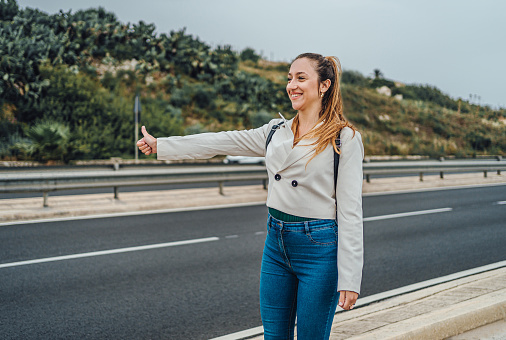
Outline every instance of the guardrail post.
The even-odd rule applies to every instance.
[[[442,172],[440,172],[440,178],[443,179],[444,179],[444,173]]]
[[[487,172],[485,169],[484,174],[484,178],[487,178]]]
[[[423,172],[420,172],[419,175],[420,181],[423,181]]]
[[[119,187],[115,186],[114,189],[114,199],[119,199],[119,194],[118,196],[119,191]]]
[[[117,171],[120,169],[120,164],[121,158],[119,157],[111,157],[111,161],[113,162],[113,168],[116,172]]]
[[[48,207],[48,197],[49,195],[47,194],[50,194],[46,191],[44,191],[43,194],[43,207]]]
[[[370,183],[370,174],[366,174],[366,182],[369,183]]]
[[[265,190],[267,190],[267,179],[263,179],[262,182],[264,191]]]
[[[501,175],[501,170],[497,170],[497,175]]]
[[[224,195],[223,186],[223,181],[219,181],[218,183],[219,187],[219,191],[220,195]]]

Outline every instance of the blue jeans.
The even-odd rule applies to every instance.
[[[297,315],[297,340],[308,340],[329,339],[333,319],[339,298],[337,290],[337,225],[335,220],[317,220],[289,223],[278,220],[269,215],[267,224],[268,230],[262,260],[260,283],[260,306],[265,340],[284,339],[293,339],[295,320]]]

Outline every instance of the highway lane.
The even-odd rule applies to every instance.
[[[258,280],[266,217],[265,206],[252,207],[48,223],[0,227],[0,264],[96,251],[211,237],[219,237],[217,241],[19,266],[0,268],[0,337],[5,338],[113,338],[136,339],[141,338],[204,339],[259,326]],[[365,222],[365,261],[362,297],[395,288],[506,259],[504,244],[506,237],[506,205],[496,203],[506,201],[506,186],[436,191],[404,194],[370,196],[364,197],[364,214],[366,218],[397,213],[451,207],[452,211],[439,213]]]

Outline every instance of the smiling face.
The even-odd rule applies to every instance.
[[[286,90],[291,101],[293,109],[299,111],[315,110],[319,112],[321,108],[321,99],[320,95],[323,91],[319,82],[318,75],[314,67],[314,62],[306,58],[296,59],[292,64],[290,68]]]

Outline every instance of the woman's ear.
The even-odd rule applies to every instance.
[[[319,89],[321,94],[325,93],[330,87],[331,85],[331,81],[332,80],[328,79],[324,81],[323,80],[320,84],[320,88]]]

